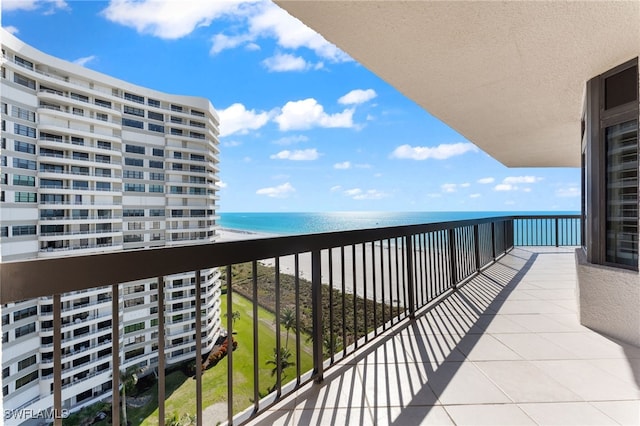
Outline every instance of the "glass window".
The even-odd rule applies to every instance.
[[[105,141],[99,141],[101,140],[97,141],[97,146],[98,148],[110,150],[111,148],[111,142]]]
[[[36,162],[31,160],[27,160],[19,158],[13,158],[13,165],[15,168],[19,168],[31,170],[36,170]]]
[[[163,161],[156,161],[150,160],[149,163],[149,167],[153,168],[157,168],[161,169],[164,168],[164,164]]]
[[[150,98],[148,98],[148,102],[147,100],[148,105],[153,107],[160,108],[160,102],[161,101]]]
[[[20,135],[28,137],[35,138],[36,136],[36,132],[35,128],[14,123],[14,133]]]
[[[14,82],[18,84],[22,85],[31,89],[35,89],[35,80],[29,78],[17,73],[14,73]]]
[[[638,263],[638,120],[633,120],[605,128],[606,159],[606,191],[607,203],[606,236],[606,261],[609,262],[637,267]]]
[[[152,123],[148,123],[148,130],[151,131],[162,133],[164,133],[164,126]]]
[[[145,100],[146,99],[142,96],[140,96],[133,94],[125,92],[124,94],[124,98],[127,100],[142,104],[144,104]]]
[[[13,183],[14,185],[25,186],[29,186],[34,187],[35,185],[35,178],[34,176],[14,175],[13,178]]]
[[[145,154],[145,147],[136,145],[127,144],[125,150],[127,151],[126,152],[138,154]]]
[[[12,105],[12,116],[21,119],[33,122],[35,122],[35,113],[36,112],[25,109],[18,107],[14,105],[13,107]]]
[[[95,102],[96,105],[108,108],[111,108],[111,104],[112,105],[110,101],[99,99],[96,98],[94,102]]]
[[[125,191],[134,192],[145,192],[145,185],[143,184],[125,183],[124,185],[124,189]]]
[[[152,173],[154,172],[150,173],[150,180],[164,180],[164,177],[165,179],[164,173]]]
[[[157,120],[160,121],[164,121],[164,116],[163,114],[151,111],[148,111],[147,115],[149,119]]]
[[[37,201],[36,197],[36,193],[26,192],[15,192],[15,202],[23,202],[34,203]]]
[[[125,170],[123,176],[124,178],[133,179],[142,179],[144,178],[144,174],[142,171],[130,170]]]
[[[19,141],[15,140],[17,141],[14,141],[14,147],[15,151],[28,153],[29,154],[35,154],[35,144]]]
[[[162,185],[149,185],[149,192],[162,193],[164,190],[164,186]]]
[[[136,128],[141,129],[143,129],[144,125],[144,123],[140,121],[136,120],[129,119],[123,118],[122,121],[122,125],[124,126]]]
[[[144,110],[140,108],[133,107],[125,105],[124,108],[124,113],[141,117],[144,117]]]
[[[164,149],[154,148],[153,149],[153,155],[156,156],[164,157]]]
[[[143,160],[141,159],[137,159],[125,157],[125,165],[132,166],[142,167],[143,165]]]

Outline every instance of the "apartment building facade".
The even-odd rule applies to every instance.
[[[0,253],[2,261],[80,255],[125,250],[211,242],[215,240],[218,160],[218,116],[208,99],[162,93],[128,83],[42,53],[2,30],[2,135],[0,175]],[[62,296],[62,329],[63,407],[70,410],[79,409],[111,394],[112,287],[99,287],[83,293],[69,293]],[[3,410],[29,409],[35,412],[52,408],[53,352],[53,307],[51,297],[2,305]],[[144,373],[152,373],[158,364],[158,340],[157,279],[120,284],[118,294],[120,335],[119,343],[122,371],[134,366]],[[195,358],[195,276],[194,272],[165,277],[165,353],[167,366]],[[211,349],[220,332],[220,283],[217,269],[201,271],[203,353]]]

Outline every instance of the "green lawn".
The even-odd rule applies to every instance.
[[[234,292],[233,299],[233,311],[240,311],[240,317],[234,324],[234,336],[239,346],[233,353],[234,411],[239,412],[253,404],[253,341],[252,302]],[[272,366],[265,363],[273,356],[273,350],[276,346],[275,325],[274,327],[275,316],[260,307],[258,311],[259,375],[258,380],[260,392],[266,394],[268,388],[274,385],[276,379],[271,374]],[[179,415],[195,412],[195,380],[179,371],[166,375],[166,393],[165,412],[167,417],[176,411]],[[227,356],[221,361],[203,373],[203,409],[214,403],[227,402]],[[154,388],[144,394],[152,394],[153,400],[145,407],[128,409],[128,417],[132,424],[157,425],[158,421],[157,398]],[[305,372],[312,369],[311,342],[307,340],[307,336],[301,336],[301,371]],[[292,329],[288,344],[292,354],[291,360],[295,362],[295,334]],[[296,366],[286,370],[283,383],[295,378]],[[226,294],[221,297],[223,324],[226,324]],[[285,345],[286,331],[282,329],[282,345]]]

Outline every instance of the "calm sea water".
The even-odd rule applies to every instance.
[[[373,228],[470,219],[499,216],[518,215],[543,215],[576,214],[580,212],[559,212],[552,212],[344,212],[298,213],[220,213],[219,225],[223,228],[259,232],[282,235],[302,234],[359,229]]]

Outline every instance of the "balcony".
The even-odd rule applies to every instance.
[[[271,383],[260,382],[258,352],[253,350],[252,402],[240,405],[234,392],[238,382],[233,350],[226,355],[226,402],[218,403],[212,415],[203,398],[202,365],[197,362],[193,400],[198,421],[261,424],[352,424],[463,424],[471,422],[542,423],[556,422],[637,423],[640,398],[640,350],[581,327],[576,316],[574,247],[580,245],[580,222],[577,216],[547,217],[507,217],[240,241],[4,263],[0,266],[1,303],[52,295],[54,355],[61,353],[61,294],[111,284],[112,312],[119,312],[119,283],[158,277],[158,353],[170,354],[168,288],[164,276],[196,271],[196,283],[203,283],[202,270],[220,267],[227,290],[226,329],[233,330],[232,301],[242,289],[253,303],[253,334],[237,336],[244,348],[257,347],[260,340],[258,306],[258,268],[261,263],[275,266],[272,278],[277,348],[282,346],[285,330],[280,328],[285,278],[295,289],[287,296],[295,299],[295,366],[286,372],[276,367]],[[165,357],[158,357],[159,423],[172,413],[166,412]],[[112,315],[112,370],[121,368],[120,316]],[[51,401],[55,407],[62,407],[62,359],[55,357]],[[300,342],[311,335],[312,369],[306,372],[301,366]],[[249,282],[234,282],[232,266],[248,262],[251,273]],[[185,333],[202,336],[202,319],[198,315]],[[195,285],[195,312],[201,312],[201,285]],[[111,394],[115,425],[120,395],[117,390]],[[193,357],[202,356],[205,342],[197,341]],[[345,323],[344,311],[364,312]],[[311,303],[302,309],[300,296],[306,292]],[[119,376],[112,376],[112,389],[119,389]],[[27,284],[47,280],[46,288]],[[310,281],[309,288],[300,284],[306,276]],[[272,393],[263,393],[268,384]]]

